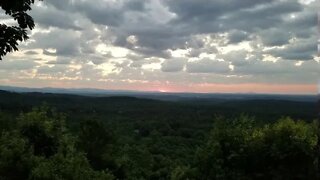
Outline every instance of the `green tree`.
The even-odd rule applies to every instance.
[[[0,179],[17,180],[23,179],[56,180],[64,179],[68,180],[89,179],[113,179],[113,176],[109,173],[107,169],[103,171],[96,171],[92,169],[87,159],[83,153],[77,150],[75,144],[76,140],[71,135],[66,128],[64,116],[55,112],[45,106],[43,107],[34,109],[33,111],[20,115],[17,121],[18,126],[11,131],[2,133],[0,140]]]
[[[31,5],[34,4],[35,0],[1,0],[0,3],[0,7],[4,10],[6,14],[12,17],[18,24],[18,26],[9,26],[5,24],[0,24],[0,60],[2,60],[2,57],[6,55],[7,53],[18,50],[18,41],[22,42],[28,39],[27,30],[28,29],[32,30],[35,26],[34,20],[33,19],[27,12],[31,10]]]
[[[284,118],[273,124],[268,124],[261,127],[257,126],[250,118],[242,117],[234,121],[218,121],[213,129],[208,142],[204,147],[200,148],[197,154],[195,166],[197,170],[197,177],[200,179],[288,179],[315,179],[316,170],[315,161],[317,155],[316,147],[317,141],[316,125],[300,121],[294,121],[289,118]]]
[[[102,122],[95,120],[86,120],[80,124],[80,129],[78,133],[78,140],[77,145],[80,150],[84,152],[87,158],[93,169],[98,170],[104,170],[109,169],[114,173],[117,178],[123,179],[126,176],[120,164],[118,164],[113,156],[113,145],[115,141],[111,132]]]
[[[104,169],[106,168],[107,164],[106,165],[106,160],[104,159],[107,155],[108,150],[111,152],[109,149],[111,148],[112,142],[113,141],[111,133],[106,128],[103,123],[99,122],[95,120],[86,120],[86,121],[80,124],[80,127],[78,139],[78,147],[85,152],[91,164],[94,168],[99,170]]]
[[[269,177],[276,177],[279,179],[315,179],[316,171],[317,171],[315,161],[318,153],[316,148],[317,144],[317,130],[315,124],[309,124],[303,121],[294,121],[289,118],[284,118],[276,123],[269,126],[267,124],[260,132],[260,137],[254,140],[263,146],[257,151],[259,152],[261,161],[257,165],[265,168],[263,170]]]
[[[31,146],[35,155],[49,157],[56,153],[57,153],[59,147],[63,140],[68,136],[65,125],[65,117],[56,113],[55,111],[51,110],[46,106],[44,106],[33,111],[25,114],[21,114],[18,120],[18,131],[21,136],[26,139]]]
[[[19,136],[16,132],[6,132],[1,134],[0,141],[0,180],[14,180],[27,179],[35,163],[34,157],[32,151],[32,149],[28,146],[28,142],[24,139]]]
[[[192,180],[196,179],[194,170],[187,166],[179,166],[175,168],[171,173],[171,180]]]

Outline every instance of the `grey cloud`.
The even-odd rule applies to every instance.
[[[48,7],[44,9],[43,7],[36,7],[31,11],[30,15],[34,17],[35,22],[40,25],[48,28],[49,27],[56,27],[64,29],[83,30],[79,26],[75,25],[75,21],[78,17],[74,15],[69,12],[58,10],[54,8]]]
[[[301,27],[308,28],[316,26],[317,22],[317,15],[316,11],[312,11],[311,9],[306,9],[306,11],[302,11],[301,13],[297,14],[297,16],[296,17],[291,19],[287,21],[286,22],[285,24],[290,27]]]
[[[276,62],[266,61],[251,61],[249,65],[235,67],[233,74],[238,76],[241,75],[245,76],[244,82],[249,82],[247,81],[253,82],[276,83],[296,83],[307,84],[314,83],[318,76],[319,62],[313,61],[308,61],[304,62],[301,66],[296,66],[294,61],[280,61]]]
[[[203,35],[199,37],[194,37],[190,38],[190,40],[186,42],[185,47],[189,51],[187,55],[189,57],[200,57],[198,56],[202,53],[213,54],[218,54],[219,52],[216,46],[216,45],[211,44],[215,41],[214,40],[218,39],[218,37],[212,37],[207,35],[205,36]],[[205,39],[207,40],[204,40]]]
[[[35,62],[30,60],[14,60],[10,61],[6,60],[7,61],[1,61],[0,64],[0,70],[5,70],[9,71],[16,70],[28,70],[32,69],[39,64]]]
[[[224,28],[227,29],[233,28],[250,32],[254,31],[258,28],[263,29],[267,29],[278,25],[284,22],[281,16],[289,13],[298,12],[302,10],[302,5],[296,0],[286,0],[282,1],[275,1],[271,3],[258,6],[252,9],[246,9],[232,13],[228,16],[226,18],[222,19],[220,23],[223,24]]]
[[[112,2],[110,1],[97,0],[94,4],[90,1],[77,1],[73,3],[73,6],[76,11],[83,13],[93,22],[97,24],[100,24],[110,26],[116,26],[116,27],[121,25],[125,19],[124,18],[125,13],[129,11],[145,11],[145,3],[144,1],[134,0],[129,0]]]
[[[113,62],[113,65],[117,68],[122,68],[127,67],[130,63],[130,61],[128,60],[124,60],[126,61],[118,62]]]
[[[53,75],[51,74],[63,73],[67,71],[68,69],[68,67],[63,65],[54,65],[53,67],[47,66],[40,66],[37,70],[37,74],[49,74]]]
[[[309,39],[304,39],[290,44],[285,47],[284,49],[280,48],[276,48],[266,51],[266,53],[270,53],[272,55],[276,57],[280,57],[287,60],[312,60],[314,55],[316,55],[317,51],[317,40],[316,38],[313,38]]]
[[[42,54],[50,56],[55,56],[58,55],[54,52],[51,52],[45,49],[43,49],[43,53]]]
[[[118,81],[133,80],[154,81],[167,81],[179,83],[210,83],[215,82],[230,83],[253,82],[310,82],[317,78],[315,73],[320,64],[312,61],[305,61],[300,67],[294,66],[295,61],[284,61],[284,59],[297,60],[311,60],[316,53],[316,4],[306,5],[301,4],[296,0],[174,0],[156,1],[125,0],[113,1],[97,0],[93,1],[85,0],[49,0],[41,2],[48,7],[38,7],[34,9],[34,17],[40,28],[39,31],[35,31],[28,43],[21,46],[24,51],[31,51],[27,55],[32,55],[33,49],[44,49],[43,54],[47,55],[56,56],[57,60],[48,62],[49,66],[39,68],[39,72],[51,74],[56,77],[79,77],[82,81],[103,79]],[[106,45],[123,47],[128,49],[129,53],[126,57],[117,59],[106,54],[96,52],[96,46],[102,43]],[[233,51],[226,53],[221,49],[228,45],[243,42],[248,40],[254,52],[238,51]],[[185,59],[190,58],[189,62],[173,58],[168,49],[181,49],[188,50]],[[98,65],[109,62],[117,68],[117,72],[106,77]],[[152,63],[160,63],[159,58],[163,62],[159,70],[147,70],[140,67]],[[199,57],[201,53],[214,54],[225,62]],[[260,61],[267,55],[272,55],[279,59],[276,63]],[[23,66],[18,64],[16,69],[35,68],[37,64]],[[67,65],[71,63],[79,65],[81,69],[76,71]],[[136,36],[137,42],[131,43],[126,40],[130,36]],[[4,71],[4,67],[13,68],[15,65],[4,65],[0,67]],[[234,71],[229,70],[229,64],[234,65]],[[291,14],[295,14],[295,19],[289,18]],[[175,78],[171,74],[165,72],[175,72]],[[267,50],[263,51],[265,46],[269,46]],[[52,53],[47,49],[55,49]],[[60,72],[59,76],[53,72]]]
[[[75,12],[81,13],[88,18],[95,24],[107,25],[114,34],[115,38],[114,45],[125,47],[142,55],[149,56],[155,56],[165,58],[171,58],[165,53],[167,49],[173,49],[186,48],[185,43],[192,39],[192,35],[196,34],[211,33],[218,33],[228,31],[228,43],[238,43],[244,40],[250,40],[250,35],[257,32],[261,28],[274,28],[274,33],[264,34],[264,44],[272,46],[286,43],[288,39],[281,36],[281,39],[274,37],[282,35],[288,32],[276,28],[287,20],[282,19],[282,15],[303,10],[302,5],[295,0],[286,0],[282,1],[272,0],[258,0],[254,1],[250,0],[239,1],[233,0],[216,0],[212,1],[204,0],[166,0],[157,5],[158,9],[166,7],[169,11],[165,13],[175,13],[175,18],[166,23],[159,23],[159,19],[163,19],[159,13],[159,17],[154,17],[150,14],[152,11],[146,7],[147,2],[135,0],[132,1],[126,0],[114,2],[107,2],[98,0],[94,3],[87,1],[73,1],[73,3],[59,2],[66,5]],[[196,57],[202,52],[210,50],[206,49],[198,50],[202,47],[194,47],[190,52],[190,57]],[[134,47],[126,41],[126,38],[131,35],[136,36],[138,40]],[[60,8],[58,2],[49,2]],[[302,17],[301,23],[305,21]],[[62,51],[61,54],[66,54]]]
[[[81,78],[90,80],[99,79],[104,76],[103,75],[103,74],[101,69],[97,69],[94,65],[84,64],[82,64],[82,66],[80,70],[79,71],[79,75]]]
[[[264,74],[262,75],[271,74],[280,74],[285,72],[291,71],[294,64],[293,62],[288,62],[290,61],[278,63],[269,61],[252,61],[245,66],[235,66],[235,68],[233,72],[236,74],[249,75],[255,75]],[[284,69],[285,66],[288,69]]]
[[[71,60],[67,58],[63,58],[59,57],[56,59],[58,60],[52,61],[47,62],[47,64],[54,64],[57,65],[55,64],[62,65],[67,65],[71,63]]]
[[[144,59],[136,60],[132,62],[131,62],[129,67],[136,68],[140,68],[144,65],[146,64],[157,63],[162,62],[158,59],[154,58],[150,59]],[[122,68],[124,68],[123,66]]]
[[[244,31],[234,30],[228,33],[228,43],[231,44],[235,44],[249,39],[249,34],[246,32]]]
[[[133,1],[129,1],[123,6],[125,6],[124,9],[128,9],[134,11],[143,11],[147,10],[145,8],[145,2],[140,0],[131,0]]]
[[[199,49],[191,49],[189,52],[188,56],[191,57],[197,57],[203,52]]]
[[[48,33],[36,33],[31,37],[36,40],[28,45],[28,48],[42,48],[47,49],[52,48],[56,50],[56,55],[69,56],[74,56],[78,54],[79,54],[79,45],[78,41],[79,41],[78,37],[79,37],[76,33],[70,30],[66,30],[57,29],[53,30]],[[48,53],[45,50],[44,53]],[[55,54],[50,54],[53,55]]]
[[[198,49],[199,48],[203,48],[205,45],[206,44],[203,38],[199,37],[201,38],[192,38],[188,41],[186,42],[186,46],[189,48],[194,48]]]
[[[103,57],[94,56],[96,57],[92,56],[91,55],[90,60],[93,64],[98,65],[105,63],[107,60],[107,58]]]
[[[62,10],[66,10],[70,11],[72,9],[71,7],[73,6],[74,2],[71,0],[46,0],[48,1],[44,1],[47,3],[54,6],[56,8]]]
[[[199,57],[201,53],[213,54],[217,54],[219,53],[218,49],[214,46],[207,46],[203,48],[198,48],[198,49],[196,48],[190,49],[187,55],[189,57]]]
[[[265,46],[281,46],[289,43],[290,38],[291,40],[292,35],[288,32],[286,32],[281,29],[272,28],[261,32],[260,37],[262,41]]]
[[[281,28],[285,31],[294,33],[298,38],[309,38],[313,33],[314,35],[315,31],[311,31],[316,28],[318,23],[317,22],[317,13],[319,5],[317,1],[315,1],[308,5],[309,6],[304,6],[303,10],[294,14],[295,18],[291,18],[287,17]]]
[[[231,62],[232,65],[237,66],[244,66],[248,64],[249,62],[248,57],[247,59],[248,52],[244,50],[240,50],[238,51],[232,51],[226,54],[222,54],[217,56],[219,58],[221,58],[225,60],[226,61]]]
[[[143,55],[143,57],[159,57],[167,59],[172,57],[171,53],[167,51],[161,50],[163,51],[159,50],[150,48],[146,48],[147,47],[143,48],[139,48],[135,49],[135,51]]]
[[[259,4],[263,4],[268,3],[273,1],[271,0],[254,0],[256,1],[248,0],[239,1],[235,0],[216,0],[212,1],[204,0],[169,0],[167,3],[171,11],[176,13],[178,17],[175,21],[183,22],[194,21],[192,22],[207,21],[212,21],[225,14],[231,12],[246,8],[251,8]]]
[[[135,54],[129,53],[128,53],[126,57],[128,59],[134,61],[142,60],[143,58],[144,57]]]
[[[85,64],[81,64],[81,68],[76,70],[71,68],[67,65],[61,64],[56,64],[53,66],[47,66],[49,65],[40,66],[37,70],[37,72],[36,77],[32,77],[35,78],[39,78],[43,77],[47,78],[50,77],[50,79],[45,79],[48,81],[51,79],[57,80],[66,79],[70,78],[78,80],[83,80],[87,81],[100,79],[102,76],[102,72],[100,69],[96,69],[94,65]]]
[[[186,59],[182,58],[176,58],[172,59],[168,59],[166,60],[162,63],[161,70],[164,72],[175,72],[182,71],[185,65],[186,61]]]
[[[28,55],[35,55],[39,54],[35,51],[29,50],[31,51],[27,51],[23,54]]]
[[[141,68],[144,63],[145,65],[145,61],[135,61],[131,63],[130,66],[130,67],[135,68]]]
[[[97,24],[100,24],[112,26],[117,26],[121,24],[123,20],[123,17],[120,9],[111,8],[107,6],[101,2],[97,3],[94,3],[86,1],[80,4],[79,4],[77,8],[84,13],[85,13],[88,18],[93,22]]]
[[[140,45],[143,46],[154,49],[179,48],[183,48],[184,44],[191,37],[189,36],[195,33],[216,33],[223,32],[230,29],[234,29],[234,32],[229,34],[229,43],[237,43],[249,38],[249,34],[259,30],[256,28],[265,28],[267,29],[283,23],[282,15],[294,12],[298,12],[302,10],[302,5],[296,1],[243,1],[245,2],[231,1],[234,3],[228,3],[225,1],[208,1],[202,0],[200,1],[190,0],[185,1],[175,0],[166,2],[171,11],[177,14],[177,18],[170,22],[167,27],[160,29],[165,33],[160,37],[159,29],[156,31],[150,28],[138,35],[139,38],[141,38]],[[285,38],[280,41],[265,41],[265,43],[270,45],[275,44],[283,44],[287,41]],[[200,52],[196,50],[191,53],[191,57],[195,56]],[[164,34],[171,31],[171,35]],[[176,34],[175,32],[180,32],[180,34]]]
[[[186,68],[187,72],[192,73],[215,73],[219,74],[222,73],[226,73],[230,71],[229,64],[228,62],[222,61],[212,60],[210,59],[207,58],[192,62],[188,62]]]

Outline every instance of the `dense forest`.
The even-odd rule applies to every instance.
[[[319,154],[317,143],[316,102],[303,102],[280,100],[232,100],[215,102],[201,101],[194,102],[180,101],[173,102],[129,97],[93,97],[72,95],[41,93],[16,93],[0,91],[0,179],[6,180],[37,179],[41,180],[70,179],[164,179],[181,180],[192,179],[197,180],[226,179],[230,180],[246,179],[316,179],[318,174],[318,158]]]

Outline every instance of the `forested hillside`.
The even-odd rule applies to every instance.
[[[299,102],[279,100],[252,100],[215,102],[209,103],[205,101],[196,103],[179,101],[175,102],[160,101],[127,97],[90,97],[58,94],[27,93],[21,94],[0,91],[0,179],[175,179],[286,179],[316,179],[318,169],[317,164],[318,153],[317,145],[316,103],[310,102]]]

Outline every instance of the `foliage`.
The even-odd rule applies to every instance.
[[[34,109],[33,111],[20,115],[17,121],[18,123],[16,128],[11,131],[2,133],[0,140],[0,176],[4,179],[46,179],[50,180],[59,179],[114,179],[107,171],[94,171],[91,167],[83,153],[79,151],[75,148],[75,140],[67,131],[64,121],[65,121],[64,116],[58,114],[54,111],[49,110],[45,105],[43,107]]]
[[[314,163],[317,156],[316,147],[317,138],[315,125],[306,123],[301,121],[296,122],[289,118],[284,118],[273,124],[267,124],[262,127],[257,126],[250,118],[242,117],[240,119],[230,122],[222,121],[218,121],[210,136],[207,145],[200,149],[197,154],[197,159],[195,165],[200,179],[291,179],[314,179],[317,169]]]
[[[187,180],[196,179],[195,173],[195,169],[193,169],[188,166],[179,166],[177,167],[172,171],[171,176],[171,180]]]
[[[31,30],[33,29],[35,25],[33,19],[30,15],[26,13],[31,10],[31,5],[36,1],[32,0],[1,0],[0,2],[0,6],[5,12],[5,14],[10,15],[18,24],[18,26],[8,26],[4,24],[0,24],[0,60],[2,60],[2,57],[6,55],[7,53],[18,50],[18,41],[24,41],[28,39],[27,31],[26,30],[27,28]]]
[[[113,151],[113,143],[115,143],[111,132],[106,128],[104,124],[98,121],[94,120],[86,120],[80,124],[80,128],[78,133],[78,137],[77,146],[81,151],[85,153],[88,160],[93,169],[98,170],[108,170],[112,171],[117,178],[124,179],[125,175],[122,168],[120,164],[117,164],[112,156],[114,152]]]

